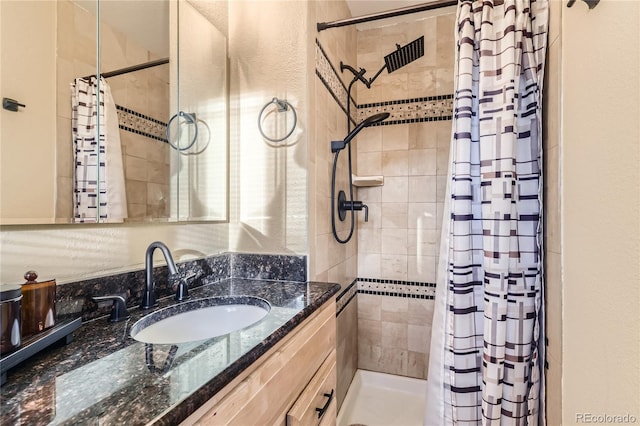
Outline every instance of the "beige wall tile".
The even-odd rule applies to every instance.
[[[381,347],[381,353],[378,365],[379,371],[394,374],[406,376],[408,372],[408,350],[399,350],[395,348],[385,347]]]
[[[408,166],[408,175],[436,175],[436,149],[412,149],[409,151]]]
[[[381,321],[381,345],[383,348],[396,349],[402,351],[406,351],[408,348],[408,325],[404,323]]]
[[[409,324],[408,327],[408,347],[409,351],[425,353],[429,353],[429,348],[431,337],[431,324],[415,325]]]
[[[385,176],[405,176],[407,175],[409,159],[409,152],[406,150],[402,150],[398,151],[386,151],[382,153],[382,174]]]
[[[428,367],[429,353],[414,352],[410,351],[408,353],[408,357],[407,376],[422,379],[426,379],[428,375]]]
[[[436,154],[436,171],[437,175],[447,175],[449,166],[449,153],[450,153],[448,148],[438,148]]]
[[[433,313],[434,309],[434,300],[424,299],[408,299],[408,323],[411,325],[421,325],[432,324]]]
[[[381,311],[382,307],[381,302],[381,296],[366,294],[358,294],[358,319],[361,320],[381,321]]]
[[[408,231],[407,240],[407,254],[418,256],[430,256],[435,257],[437,253],[437,244],[440,238],[440,232],[432,229],[413,229]]]
[[[358,154],[356,174],[360,176],[382,175],[383,166],[382,165],[382,152],[362,152]]]
[[[375,126],[373,127],[368,127],[360,131],[357,138],[356,147],[358,153],[365,152],[373,152],[382,151],[382,131],[383,127],[389,127],[387,126]],[[363,103],[362,100],[358,102]]]
[[[382,188],[382,195],[381,200],[383,203],[398,202],[404,203],[408,202],[409,179],[405,176],[406,177],[391,177],[385,178],[385,182]]]
[[[380,366],[382,355],[382,348],[377,345],[371,345],[360,342],[358,344],[358,368],[367,370],[376,371],[382,371]]]
[[[408,209],[408,204],[402,203],[381,203],[381,227],[389,229],[397,229],[399,230],[406,229],[407,225]]]
[[[365,345],[379,345],[382,340],[382,325],[381,321],[377,321],[359,318],[358,319],[358,343]]]
[[[398,255],[407,255],[407,233],[406,229],[381,228],[381,254]]]
[[[419,256],[409,255],[407,259],[408,267],[408,271],[407,276],[410,281],[429,282],[434,283],[436,280],[436,265],[434,256]]]
[[[381,299],[381,320],[384,322],[393,322],[407,324],[408,314],[408,303],[410,299],[401,297],[383,296],[379,296]]]
[[[409,149],[433,149],[437,147],[437,127],[436,122],[423,122],[419,123],[412,123],[408,125]]]
[[[382,202],[382,186],[377,187],[366,187],[358,188],[357,192],[358,196],[358,199],[365,200],[368,202]]]
[[[363,228],[358,229],[357,238],[359,249],[359,253],[381,253],[382,243],[382,234],[380,228]]]
[[[385,126],[378,126],[382,128],[382,151],[407,150],[409,146],[409,142],[408,138],[409,134],[409,128],[405,125],[389,125]]]
[[[381,265],[381,254],[374,254],[364,253],[358,252],[358,276],[365,278],[375,278],[380,277],[382,272]]]
[[[391,254],[383,254],[380,256],[381,264],[381,274],[380,278],[384,279],[401,280],[407,280],[407,255]]]
[[[125,179],[130,180],[147,181],[147,165],[145,160],[136,157],[126,156],[125,159]]]
[[[437,225],[437,204],[433,202],[427,203],[423,203],[409,202],[408,205],[407,219],[408,221],[407,225],[408,229],[436,229]]]
[[[410,176],[408,179],[408,194],[410,202],[433,202],[437,200],[436,196],[437,192],[437,181],[436,176]]]

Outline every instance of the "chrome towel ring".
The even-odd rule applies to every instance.
[[[266,104],[261,110],[258,119],[258,128],[262,136],[267,140],[273,142],[282,142],[293,134],[297,124],[297,114],[295,108],[286,100],[281,100],[275,97],[271,101]],[[291,129],[284,137],[280,138],[272,138],[267,136],[264,132],[262,128],[262,121],[263,115],[265,111],[271,104],[275,104],[277,112],[285,112],[290,109],[293,114],[293,124]]]
[[[167,143],[173,148],[178,151],[185,151],[192,147],[196,143],[198,136],[198,129],[197,120],[194,113],[187,113],[180,110],[177,114],[173,115],[169,121],[166,126],[165,135]],[[188,146],[181,148],[171,142],[170,137],[170,127],[173,121],[178,117],[182,117],[186,119],[189,123],[193,125],[195,129],[194,133],[193,138]]]

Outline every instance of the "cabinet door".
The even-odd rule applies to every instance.
[[[336,353],[334,349],[323,363],[305,389],[301,394],[287,414],[287,426],[330,425],[335,425],[337,414],[337,397],[335,392],[337,379],[336,372]]]

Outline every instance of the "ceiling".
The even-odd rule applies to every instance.
[[[376,13],[422,4],[429,3],[427,0],[346,0],[348,6],[351,12],[352,17],[356,17]],[[393,25],[402,22],[415,21],[417,16],[423,18],[436,15],[443,13],[448,13],[455,9],[455,5],[449,7],[422,12],[417,15],[411,14],[364,23],[355,25],[358,30],[362,30],[384,26]]]
[[[346,0],[353,17],[375,13],[420,4],[425,3],[425,0]]]

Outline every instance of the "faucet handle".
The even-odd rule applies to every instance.
[[[95,296],[91,298],[95,301],[98,302],[106,300],[113,300],[110,317],[108,319],[109,322],[120,322],[129,319],[130,315],[127,310],[126,305],[126,301],[123,296],[115,295],[110,295],[106,296]]]
[[[197,273],[191,273],[187,275],[178,279],[178,283],[176,287],[176,293],[174,299],[177,301],[182,301],[186,300],[190,297],[188,294],[188,284],[189,280],[195,277]]]

